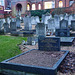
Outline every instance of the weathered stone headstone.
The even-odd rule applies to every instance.
[[[41,23],[44,23],[45,19],[45,15],[42,15],[42,18]]]
[[[11,21],[9,17],[7,19],[7,23],[10,24],[10,20]]]
[[[24,27],[25,31],[33,30],[32,29],[31,20],[29,16],[25,17],[24,18]]]
[[[7,23],[5,23],[3,24],[4,28],[4,33],[6,33],[10,32],[9,24]]]
[[[59,22],[60,20],[59,15],[54,15],[54,16],[55,28],[57,29],[61,27],[58,25],[60,25]]]
[[[69,15],[69,18],[68,23],[70,27],[71,25],[71,20],[73,20],[73,16],[71,15]]]
[[[30,37],[28,37],[27,40],[27,44],[29,45],[33,45],[33,43],[34,41],[36,45],[37,39],[37,38],[33,36]]]
[[[46,36],[46,25],[43,23],[37,23],[36,28],[36,34],[37,36],[41,35]]]
[[[0,20],[0,30],[2,30],[3,24],[2,20]]]
[[[17,30],[16,23],[17,22],[10,22],[10,30],[12,31],[16,31]]]
[[[58,29],[56,29],[55,35],[61,37],[71,36],[70,35],[70,29],[68,27],[68,21],[63,19],[63,20],[60,21],[60,28]]]
[[[64,15],[62,14],[58,15],[60,16],[60,19],[61,21],[64,17]]]
[[[69,15],[67,13],[64,17],[65,20],[68,20],[69,19]]]
[[[55,32],[55,26],[54,19],[49,19],[48,22],[48,30],[53,33]]]
[[[39,36],[38,41],[38,46],[39,50],[48,51],[60,51],[60,38],[56,37],[49,37]]]
[[[75,31],[75,20],[72,20],[71,22],[72,30]]]
[[[31,18],[31,23],[32,25],[36,25],[37,23],[36,19],[33,15]]]
[[[36,22],[39,23],[40,23],[39,17],[37,16],[35,16]]]
[[[21,27],[20,23],[21,25],[20,18],[18,16],[16,19],[16,24],[17,28],[20,28]]]
[[[60,21],[60,28],[63,29],[68,29],[68,21],[63,19],[63,20]]]

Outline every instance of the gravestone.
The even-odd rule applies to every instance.
[[[55,32],[55,26],[54,19],[49,19],[48,22],[48,30],[53,33]]]
[[[63,19],[63,20],[60,21],[60,29],[68,29],[68,21]]]
[[[69,19],[69,15],[67,13],[64,17],[65,20],[68,20]]]
[[[39,23],[40,23],[39,17],[37,16],[35,16],[36,22]]]
[[[56,37],[49,37],[39,36],[38,41],[38,46],[39,50],[50,51],[60,51],[60,38]]]
[[[73,20],[71,21],[72,31],[75,31],[75,20]]]
[[[60,37],[60,45],[63,46],[71,46],[73,44],[74,38],[75,37]]]
[[[60,19],[61,21],[64,17],[64,15],[62,14],[58,15],[60,16]]]
[[[36,28],[36,34],[37,36],[41,35],[46,36],[46,25],[43,23],[37,23]]]
[[[27,40],[27,44],[29,45],[33,45],[33,42],[35,42],[35,45],[38,41],[37,42],[38,39],[36,37],[32,36],[30,37],[28,37]]]
[[[7,23],[10,24],[10,20],[11,21],[9,17],[7,19]]]
[[[3,24],[2,20],[0,20],[0,30],[2,30]]]
[[[12,31],[16,31],[17,30],[16,23],[17,22],[10,22],[10,30]]]
[[[45,19],[45,15],[42,15],[42,18],[41,23],[44,23]]]
[[[69,18],[68,23],[70,27],[71,25],[71,20],[73,20],[73,16],[71,15],[69,15]]]
[[[33,30],[32,29],[31,20],[29,16],[25,17],[24,18],[24,27],[25,31]]]
[[[9,24],[7,23],[5,23],[3,24],[4,28],[4,33],[9,33],[10,31]]]
[[[19,25],[21,24],[20,19],[18,16],[16,19],[16,24],[17,28],[18,28],[22,27]]]
[[[58,29],[56,29],[55,35],[58,36],[62,37],[66,37],[70,36],[70,29],[68,27],[68,21],[63,19],[63,20],[60,21],[60,28]]]
[[[60,19],[59,15],[54,15],[54,19],[55,27],[56,29],[60,28],[59,24],[60,25],[59,23]]]
[[[31,19],[31,25],[36,25],[37,24],[36,17],[32,16]]]

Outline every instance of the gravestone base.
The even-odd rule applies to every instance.
[[[4,30],[0,30],[0,35],[4,34]]]
[[[11,35],[16,36],[20,35],[19,34],[19,32],[15,31],[11,31]]]
[[[60,37],[60,45],[63,46],[72,46],[74,39],[74,37]]]
[[[70,29],[56,29],[55,36],[64,37],[69,37],[70,35]]]

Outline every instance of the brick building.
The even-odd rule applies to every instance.
[[[26,9],[27,11],[32,10],[37,10],[50,9],[57,8],[70,7],[75,1],[75,0],[4,0],[7,1],[6,4],[6,6],[12,9],[12,15],[15,16],[17,16],[15,15],[19,12],[17,11],[21,11],[21,14],[25,14]]]

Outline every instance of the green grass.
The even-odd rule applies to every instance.
[[[28,40],[24,37],[20,37],[8,36],[0,35],[0,62],[7,59],[12,57],[21,53],[21,51],[17,45],[18,43],[19,45],[22,41],[23,40]]]

